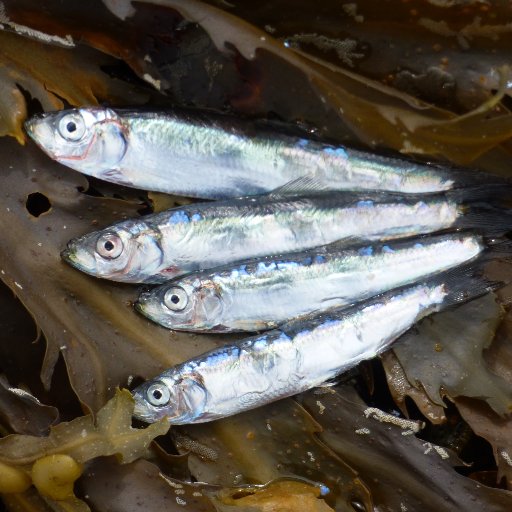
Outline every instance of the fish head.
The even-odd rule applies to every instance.
[[[183,278],[175,279],[150,291],[141,293],[135,305],[136,309],[150,319],[170,329],[193,331],[218,331],[224,308],[224,302],[213,280],[190,275]]]
[[[182,375],[179,369],[174,371],[171,369],[153,380],[145,382],[136,388],[132,393],[135,403],[133,416],[147,423],[152,423],[164,417],[168,418],[171,424],[184,424],[193,422],[202,415],[205,409],[208,395],[200,376],[192,374],[188,375]]]
[[[147,225],[143,221],[131,220],[70,240],[61,255],[64,260],[76,268],[93,276],[123,282],[143,282],[159,272],[163,257],[162,250],[158,242],[158,235]]]
[[[30,137],[35,141],[37,145],[53,159],[69,167],[89,175],[108,180],[108,172],[115,172],[115,168],[124,156],[127,148],[126,136],[128,128],[121,118],[111,109],[98,107],[74,109],[46,113],[35,116],[25,122],[25,128]]]

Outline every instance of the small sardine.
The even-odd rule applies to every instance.
[[[292,321],[277,329],[213,350],[174,367],[136,388],[133,393],[135,401],[134,417],[151,423],[165,416],[174,424],[201,423],[232,415],[306,390],[321,384],[354,366],[363,360],[372,358],[384,351],[400,336],[423,317],[457,303],[464,302],[501,286],[476,275],[475,270],[466,268],[452,271],[421,283],[392,291],[349,308],[332,310],[317,316]]]
[[[192,204],[136,219],[121,222],[70,241],[62,255],[64,259],[77,268],[92,275],[117,281],[161,283],[181,274],[223,265],[245,259],[299,251],[340,241],[350,243],[357,239],[373,241],[403,238],[450,228],[483,225],[494,230],[506,224],[510,228],[510,217],[499,211],[488,214],[459,203],[459,192],[418,196],[387,193],[347,193],[319,192],[306,195],[293,195],[287,190],[288,195],[278,194],[241,198],[221,202]]]
[[[337,244],[284,256],[248,260],[227,266],[185,275],[141,294],[135,305],[136,309],[152,320],[170,329],[180,330],[225,332],[234,331],[255,331],[273,328],[294,317],[352,304],[391,289],[411,283],[470,261],[479,256],[486,248],[481,236],[455,233],[399,242],[338,249]]]
[[[486,179],[484,173],[449,169],[423,164],[400,158],[392,158],[320,142],[307,138],[287,135],[261,127],[254,123],[227,116],[193,112],[145,112],[95,107],[58,111],[36,116],[26,122],[25,127],[32,139],[53,159],[84,174],[122,185],[173,194],[209,199],[221,199],[269,192],[302,176],[309,176],[325,184],[330,190],[385,190],[403,193],[420,193],[435,192],[482,182]]]

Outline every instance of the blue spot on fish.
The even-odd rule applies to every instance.
[[[423,244],[419,243],[415,243],[414,246],[414,248],[418,249],[423,248]]]
[[[330,155],[328,156],[333,156],[341,158],[348,158],[347,153],[344,149],[340,147],[336,148],[332,147],[328,147],[323,150],[325,154]]]
[[[330,493],[330,489],[326,486],[324,485],[320,485],[320,493],[323,497],[324,496]]]
[[[182,210],[178,210],[173,213],[169,219],[169,222],[172,224],[184,223],[188,223],[190,220],[188,215]]]
[[[303,259],[302,264],[302,265],[307,266],[311,265],[312,263],[312,259],[311,257],[307,257]]]
[[[369,256],[373,255],[373,247],[371,246],[367,246],[369,247],[364,247],[359,249],[358,252],[359,255],[364,256]]]
[[[385,253],[392,253],[396,252],[390,247],[391,246],[385,245],[382,247],[382,251]]]
[[[266,336],[262,336],[262,337],[256,339],[253,343],[253,349],[257,351],[267,349],[268,345],[268,340]]]
[[[321,325],[322,328],[328,328],[339,324],[339,320],[326,319]]]
[[[357,207],[362,207],[360,208],[368,207],[372,207],[374,206],[374,202],[370,200],[364,200],[357,202]]]
[[[290,338],[286,333],[282,332],[281,332],[279,336],[276,340],[276,341],[280,340],[281,341],[289,341],[290,339]]]
[[[297,142],[297,146],[301,148],[305,148],[309,144],[309,140],[305,139],[299,139]]]
[[[277,269],[280,270],[284,270],[297,267],[300,265],[296,262],[292,261],[282,261],[277,263]]]
[[[191,218],[192,222],[196,222],[202,219],[201,215],[199,213],[194,213]]]
[[[315,258],[315,263],[320,264],[321,264],[325,263],[326,259],[324,256],[320,255],[316,255]]]
[[[265,273],[276,268],[276,264],[274,262],[270,262],[268,265],[264,262],[259,262],[256,269],[256,274]]]
[[[245,265],[242,265],[236,269],[233,269],[231,273],[232,278],[236,278],[240,276],[244,276],[248,275],[247,269],[247,265],[243,264]]]

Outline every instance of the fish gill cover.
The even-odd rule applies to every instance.
[[[480,2],[326,2],[320,6],[305,1],[200,3],[194,0],[71,3],[19,0],[0,3],[0,135],[0,172],[0,277],[4,284],[0,296],[0,373],[0,494],[7,510],[208,510],[297,510],[367,510],[509,510],[512,499],[512,449],[510,439],[512,364],[510,314],[489,297],[424,321],[380,361],[363,364],[345,385],[318,390],[211,424],[175,428],[148,447],[150,440],[168,430],[165,424],[135,431],[130,425],[131,401],[115,390],[225,342],[211,335],[171,334],[131,312],[134,288],[92,279],[64,265],[58,254],[71,237],[152,210],[147,193],[89,180],[52,162],[26,140],[21,126],[28,114],[70,106],[101,104],[163,108],[180,104],[300,124],[321,136],[463,164],[510,176],[512,118],[508,91],[512,18],[508,8]],[[160,204],[184,200],[157,196]],[[120,460],[108,456],[127,451],[131,454]]]

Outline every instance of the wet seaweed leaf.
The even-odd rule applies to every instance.
[[[0,462],[22,468],[31,465],[40,458],[64,454],[71,457],[80,464],[97,457],[116,454],[122,462],[130,462],[145,454],[150,442],[157,436],[167,433],[169,426],[166,420],[162,420],[143,429],[132,429],[131,424],[131,417],[133,410],[133,400],[130,393],[126,390],[120,391],[99,411],[95,422],[92,415],[79,417],[69,422],[60,423],[51,429],[49,436],[45,437],[20,435],[16,434],[0,439]]]
[[[2,333],[2,343],[0,343],[0,369],[12,386],[27,388],[41,400],[44,401],[43,390],[39,377],[40,364],[44,353],[44,346],[37,327],[32,318],[20,301],[15,298],[15,294],[2,282],[0,282],[0,329]],[[0,267],[0,276],[2,270],[6,271]]]
[[[394,400],[404,415],[408,415],[406,404],[406,398],[411,397],[427,419],[434,424],[444,423],[446,419],[443,406],[431,400],[420,383],[415,382],[415,386],[408,380],[403,368],[393,350],[389,350],[380,357],[386,374],[387,382]]]
[[[417,382],[425,391],[432,402],[443,406],[443,395],[453,398],[458,396],[475,397],[486,401],[497,413],[502,415],[510,412],[512,407],[512,391],[506,381],[492,372],[482,357],[482,353],[491,343],[502,318],[503,310],[497,303],[493,295],[488,295],[457,308],[440,314],[421,322],[417,327],[402,337],[392,350],[403,368],[409,382],[415,386]],[[427,417],[430,411],[424,407],[423,401],[419,400],[415,402]]]
[[[51,429],[50,434],[45,437],[14,434],[0,439],[0,479],[2,483],[1,492],[18,494],[25,491],[32,483],[53,510],[73,510],[79,512],[88,509],[87,505],[75,497],[73,489],[74,483],[83,471],[83,463],[101,456],[115,455],[123,462],[128,463],[146,454],[149,445],[154,438],[165,433],[169,426],[165,419],[144,429],[134,429],[130,426],[134,403],[130,393],[125,390],[117,393],[98,413],[96,422],[91,415],[79,417],[69,422],[61,423]]]
[[[353,136],[370,145],[381,145],[409,153],[424,153],[441,156],[459,163],[469,163],[480,155],[510,138],[512,134],[512,115],[505,113],[495,116],[488,115],[504,94],[506,86],[506,77],[501,81],[500,92],[496,98],[487,101],[473,111],[460,116],[425,103],[401,92],[312,56],[290,50],[267,33],[228,13],[195,0],[140,0],[145,3],[169,7],[177,10],[187,20],[199,23],[212,39],[220,51],[227,51],[234,46],[245,59],[260,69],[264,69],[260,59],[271,69],[267,55],[281,60],[283,70],[290,64],[295,70],[293,80],[297,81],[302,76],[300,87],[296,81],[292,88],[300,93],[302,87],[307,88],[324,103],[323,118],[327,110],[338,116],[338,122],[349,128]],[[105,1],[112,10],[125,18],[135,13],[134,9],[117,12],[118,3]],[[280,113],[283,106],[273,103],[273,111]],[[292,87],[283,77],[280,85]],[[259,103],[265,95],[258,95],[256,99]],[[363,119],[372,119],[372,123],[363,123]],[[325,126],[321,121],[318,126]]]
[[[59,416],[58,410],[54,407],[47,406],[41,403],[29,393],[23,390],[11,387],[7,381],[0,377],[0,419],[3,425],[7,425],[10,432],[21,434],[38,435],[42,435],[48,432],[50,426],[56,422]]]
[[[318,126],[321,133],[412,152],[440,155],[456,161],[469,161],[491,148],[498,148],[481,161],[490,167],[507,167],[511,118],[502,98],[504,86],[494,98],[489,92],[499,88],[496,60],[485,62],[487,80],[468,101],[477,110],[464,116],[433,107],[368,78],[383,78],[364,71],[364,64],[379,59],[378,51],[369,57],[357,46],[350,71],[327,52],[315,52],[301,44],[297,52],[284,47],[281,41],[232,15],[193,0],[172,0],[156,2],[107,2],[120,17],[106,16],[100,1],[73,5],[52,0],[42,9],[24,0],[4,1],[9,19],[97,48],[55,48],[0,32],[7,51],[23,46],[8,62],[0,49],[0,88],[10,102],[6,109],[0,105],[0,117],[9,133],[20,135],[19,124],[25,115],[25,102],[17,83],[48,108],[62,105],[61,98],[72,103],[111,98],[113,84],[99,66],[113,66],[118,74],[121,62],[105,57],[104,52],[125,60],[138,75],[159,90],[176,97],[183,103],[236,110],[260,116],[272,112],[287,120],[303,119]],[[12,141],[0,140],[2,158],[0,225],[3,235],[0,245],[1,277],[19,296],[49,340],[42,376],[49,392],[55,362],[63,357],[73,388],[85,408],[97,412],[119,384],[127,384],[133,376],[151,377],[165,367],[206,350],[225,340],[208,336],[172,335],[136,316],[128,306],[138,290],[89,278],[61,264],[58,254],[69,238],[139,212],[141,192],[130,192],[128,201],[113,198],[125,193],[108,187],[108,197],[86,196],[87,180],[50,162],[30,145],[21,152]],[[449,510],[481,506],[492,512],[505,510],[511,494],[476,487],[437,457],[446,452],[389,427],[384,431],[374,420],[361,417],[365,407],[355,395],[318,395],[305,395],[309,413],[290,400],[209,425],[173,429],[174,440],[181,452],[190,452],[189,463],[193,477],[230,487],[243,482],[263,484],[288,474],[325,483],[331,491],[324,502],[313,493],[303,495],[312,507],[330,505],[341,511],[376,507]],[[448,395],[477,393],[468,378],[454,383],[463,373],[478,369],[476,381],[486,384],[487,399],[501,412],[506,411],[509,391],[481,360],[495,325],[463,331],[455,318],[454,331],[429,329],[431,334],[458,334],[449,347],[442,342],[443,354],[424,346],[425,355],[438,361],[437,368],[416,381],[408,363],[418,354],[411,352],[406,357],[384,356],[398,404],[404,408],[405,396],[412,396],[428,418],[442,422],[442,386],[449,385]],[[81,479],[79,496],[90,495],[90,506],[99,510],[159,509],[182,508],[183,493],[189,506],[211,511],[211,503],[196,488],[164,477],[173,459],[158,467],[144,460],[123,467],[110,460],[98,459]],[[11,510],[54,509],[79,510],[87,505],[73,497],[43,502],[30,490],[4,499]],[[507,470],[499,456],[504,440],[505,422],[488,424],[477,401],[465,417],[494,444],[501,470]],[[373,2],[374,17],[367,12],[368,2],[364,1],[355,9],[335,7],[363,31],[370,25],[377,34],[389,15]],[[72,75],[61,83],[47,56],[68,55],[67,63],[85,63],[90,80],[78,85]],[[415,58],[416,66],[400,77],[414,85],[405,89],[421,97],[421,86],[439,76]],[[235,498],[237,509],[254,508],[255,490],[249,488],[247,499],[231,488],[222,495]],[[35,216],[28,201],[33,195],[46,197],[50,208]],[[464,56],[466,63],[483,53],[483,46],[476,35]],[[398,2],[396,31],[408,23],[407,7]],[[480,338],[461,367],[456,361],[465,354],[463,340]],[[456,94],[459,99],[469,92],[474,82],[456,79]],[[35,45],[33,70],[22,67],[30,47]],[[486,302],[483,310],[491,325],[496,306]],[[22,355],[39,362],[40,351],[36,345]],[[1,353],[11,358],[16,348],[3,346]],[[454,494],[443,503],[451,480]],[[125,485],[122,500],[115,491],[117,485]],[[264,499],[258,506],[281,506]],[[184,22],[178,12],[199,24]],[[28,379],[16,374],[15,385]],[[450,30],[462,32],[464,28],[451,24]],[[159,96],[155,105],[170,104]],[[238,10],[220,2],[229,12]],[[117,103],[125,102],[124,89]],[[286,7],[274,9],[276,17]],[[355,20],[362,15],[368,23]],[[465,314],[475,317],[470,307]]]
[[[480,400],[471,399],[464,397],[459,397],[454,400],[460,413],[476,434],[484,438],[492,445],[494,456],[498,470],[496,483],[504,477],[508,489],[512,489],[512,443],[510,434],[512,429],[512,418],[510,414],[505,417],[501,417]],[[491,346],[485,353],[485,359],[491,370],[506,381],[509,385],[512,385],[512,346],[510,342],[512,330],[512,316],[509,312],[503,321]]]
[[[64,100],[73,105],[93,105],[105,100],[119,104],[139,104],[147,100],[149,95],[139,88],[108,77],[105,73],[101,71],[101,66],[112,64],[113,59],[89,48],[83,47],[71,50],[47,45],[4,31],[0,31],[0,135],[12,135],[22,144],[26,139],[21,127],[27,115],[25,101],[20,86],[34,98],[39,100],[45,110],[56,110],[64,107]]]
[[[77,484],[81,495],[87,496],[86,500],[96,512],[138,512],[142,510],[153,511],[166,511],[170,512],[186,510],[192,510],[196,512],[214,512],[215,508],[203,491],[212,487],[204,484],[193,484],[171,479],[162,474],[158,467],[145,460],[138,460],[132,463],[120,466],[111,458],[103,458],[95,461],[87,468]]]
[[[86,500],[95,511],[124,512],[133,512],[142,510],[164,510],[169,511],[192,510],[196,512],[232,511],[243,512],[300,510],[306,512],[327,512],[332,510],[320,497],[322,491],[318,485],[288,479],[275,481],[265,486],[249,486],[222,488],[202,483],[192,483],[169,478],[160,471],[157,466],[143,459],[121,466],[109,457],[97,460],[87,468],[77,485],[81,495],[87,496]]]
[[[372,0],[361,0],[356,3],[341,4],[329,0],[319,5],[303,0],[278,0],[271,3],[261,2],[257,4],[241,0],[227,5],[215,4],[231,13],[249,21],[273,36],[334,64],[352,69],[366,76],[390,84],[415,96],[440,106],[444,105],[466,110],[475,108],[489,97],[498,87],[497,69],[511,62],[509,50],[512,41],[511,12],[504,3],[465,2],[404,2],[400,0],[391,0],[385,3],[377,3]]]
[[[10,512],[49,512],[52,510],[50,507],[34,488],[32,488],[25,492],[14,494],[3,494],[1,497],[7,508]]]
[[[330,512],[334,511],[326,502],[320,499],[321,491],[318,486],[314,486],[306,483],[288,480],[281,480],[269,484],[261,488],[240,490],[222,491],[215,496],[214,502],[219,512],[258,512],[299,510],[303,512]]]
[[[146,0],[134,4],[104,1],[118,18],[117,24],[108,16],[108,34],[91,14],[76,7],[68,8],[52,4],[58,14],[49,20],[46,13],[7,2],[8,15],[25,24],[30,22],[40,29],[48,25],[53,33],[58,26],[60,34],[69,34],[95,47],[124,59],[141,78],[152,83],[159,91],[175,95],[183,102],[203,106],[222,108],[228,103],[237,110],[258,115],[273,112],[288,120],[301,119],[314,124],[324,133],[336,137],[362,141],[371,146],[384,146],[408,153],[421,153],[446,158],[458,163],[469,163],[495,147],[495,159],[502,160],[504,147],[497,148],[512,135],[512,116],[505,107],[496,108],[506,91],[507,73],[498,60],[488,71],[490,89],[499,91],[495,97],[487,94],[462,115],[429,104],[365,76],[343,68],[315,55],[303,53],[286,47],[283,42],[230,13],[195,0]],[[470,94],[475,88],[472,82],[460,82],[460,89]],[[166,20],[167,27],[151,16],[151,10],[159,9],[160,18]],[[84,26],[80,29],[72,14],[83,17]],[[105,9],[96,4],[93,9],[105,18]],[[372,16],[367,15],[370,30],[376,30]],[[204,35],[205,31],[217,49],[216,54]],[[180,24],[178,12],[191,23]],[[410,23],[410,18],[403,16],[401,23]],[[348,16],[357,29],[359,23]]]
[[[510,434],[512,427],[512,420],[510,416],[505,418],[501,417],[492,410],[488,405],[481,401],[464,397],[454,398],[454,401],[461,415],[476,434],[484,438],[492,445],[494,455],[498,469],[496,484],[502,477],[506,477],[506,485],[508,489],[512,489],[512,443]]]
[[[396,425],[398,418],[392,415],[377,416],[378,420],[370,414],[368,408],[350,386],[341,386],[334,392],[326,395],[321,399],[324,406],[321,415],[317,403],[317,398],[311,391],[302,395],[302,404],[315,420],[322,424],[323,430],[318,433],[318,438],[344,461],[358,471],[360,479],[369,486],[376,509],[389,510],[434,510],[441,512],[480,510],[488,512],[504,512],[510,509],[512,498],[511,492],[487,487],[457,473],[452,466],[456,461],[446,450],[419,439],[412,435],[402,435],[407,431]]]
[[[186,439],[178,439],[178,446],[190,452],[189,458],[191,471],[197,479],[225,487],[250,483],[263,484],[276,479],[292,475],[311,481],[323,483],[329,491],[326,497],[328,504],[341,511],[352,511],[351,501],[362,503],[368,510],[372,510],[372,498],[366,486],[355,471],[327,447],[318,441],[317,434],[322,430],[321,418],[314,420],[294,400],[286,399],[255,410],[217,421],[209,425],[194,425],[173,429],[173,433],[178,432]],[[317,396],[317,407],[322,409],[322,397]]]

